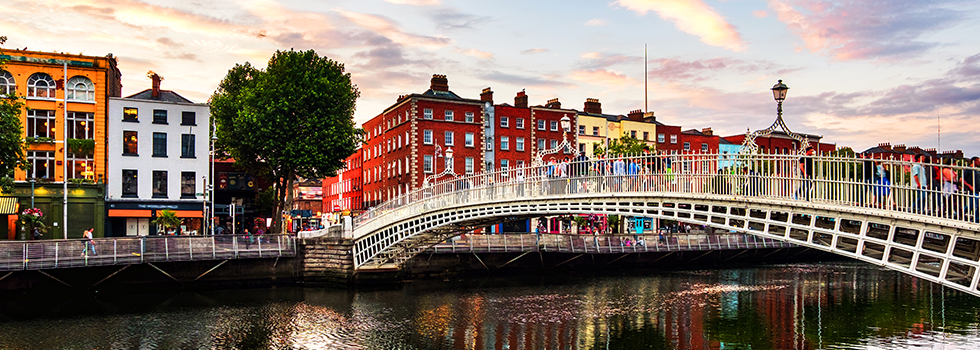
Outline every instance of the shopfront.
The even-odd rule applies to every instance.
[[[204,212],[204,202],[130,202],[107,202],[107,233],[115,237],[156,235],[160,234],[195,235],[203,234]],[[170,232],[164,232],[152,224],[158,213],[164,210],[174,211],[181,220],[180,227]]]

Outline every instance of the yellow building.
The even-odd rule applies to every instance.
[[[14,193],[19,199],[20,208],[30,207],[31,202],[44,211],[49,233],[43,238],[63,238],[62,225],[54,225],[62,220],[62,197],[64,193],[65,169],[70,185],[68,192],[69,222],[78,224],[69,228],[69,237],[80,236],[83,228],[76,225],[96,227],[99,234],[104,220],[102,185],[106,172],[106,123],[108,98],[121,96],[121,74],[112,55],[101,57],[19,50],[3,50],[0,54],[0,61],[7,61],[0,73],[0,93],[21,96],[26,107],[21,114],[24,138],[28,145],[26,154],[31,170],[17,170],[15,174],[16,188]],[[15,239],[14,222],[17,215],[10,215],[5,230],[0,230],[0,238]]]
[[[608,143],[626,136],[630,136],[645,143],[652,149],[658,149],[657,134],[658,126],[664,126],[656,122],[653,112],[644,113],[639,110],[632,111],[627,115],[613,115],[601,113],[601,106],[597,99],[589,98],[586,102],[584,111],[577,114],[579,128],[578,133],[578,149],[585,152],[588,157],[593,158],[596,144],[605,149]]]

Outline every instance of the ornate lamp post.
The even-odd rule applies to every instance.
[[[561,118],[560,123],[563,131],[562,135],[563,139],[562,143],[558,145],[554,148],[545,150],[539,150],[536,156],[535,161],[535,165],[540,165],[544,164],[543,159],[544,156],[552,154],[557,153],[571,146],[568,140],[568,134],[571,130],[571,120],[566,114]]]
[[[451,147],[448,147],[445,152],[446,165],[444,171],[440,173],[426,177],[423,186],[424,187],[428,186],[429,183],[437,180],[442,177],[452,173],[455,175],[453,169],[453,151]],[[438,147],[436,153],[433,159],[433,171],[437,170],[437,166],[439,154]]]
[[[769,128],[748,133],[743,142],[741,153],[746,154],[756,153],[758,148],[754,140],[760,136],[766,136],[771,134],[779,128],[790,137],[801,144],[796,153],[803,153],[806,147],[809,143],[806,137],[792,132],[786,125],[782,117],[782,104],[786,97],[789,87],[781,82],[783,80],[779,80],[771,89],[774,98],[777,102],[777,117],[774,123]]]

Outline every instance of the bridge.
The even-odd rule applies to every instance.
[[[980,232],[975,195],[939,185],[915,188],[908,173],[915,163],[892,159],[872,160],[832,156],[800,156],[780,154],[671,154],[635,156],[512,169],[465,176],[452,176],[386,202],[358,217],[352,230],[354,266],[357,270],[398,268],[405,261],[445,240],[491,224],[557,215],[604,214],[672,220],[771,239],[820,250],[875,264],[979,296],[977,272],[980,268]],[[960,174],[967,167],[945,165],[940,167]],[[881,170],[883,178],[869,176]]]

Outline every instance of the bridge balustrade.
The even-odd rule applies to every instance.
[[[698,234],[667,236],[662,239],[656,235],[599,235],[577,234],[527,234],[468,234],[433,246],[428,252],[439,254],[444,253],[512,253],[533,251],[567,253],[610,254],[659,252],[729,250],[748,249],[783,248],[797,247],[796,245],[772,239],[740,234]]]
[[[149,262],[158,262],[255,258],[291,257],[296,255],[296,238],[288,235],[265,235],[257,236],[231,235],[218,235],[216,236],[152,236],[105,238],[94,239],[94,254],[91,248],[86,249],[86,240],[82,239],[0,242],[0,271],[33,270],[94,266],[139,264]]]

